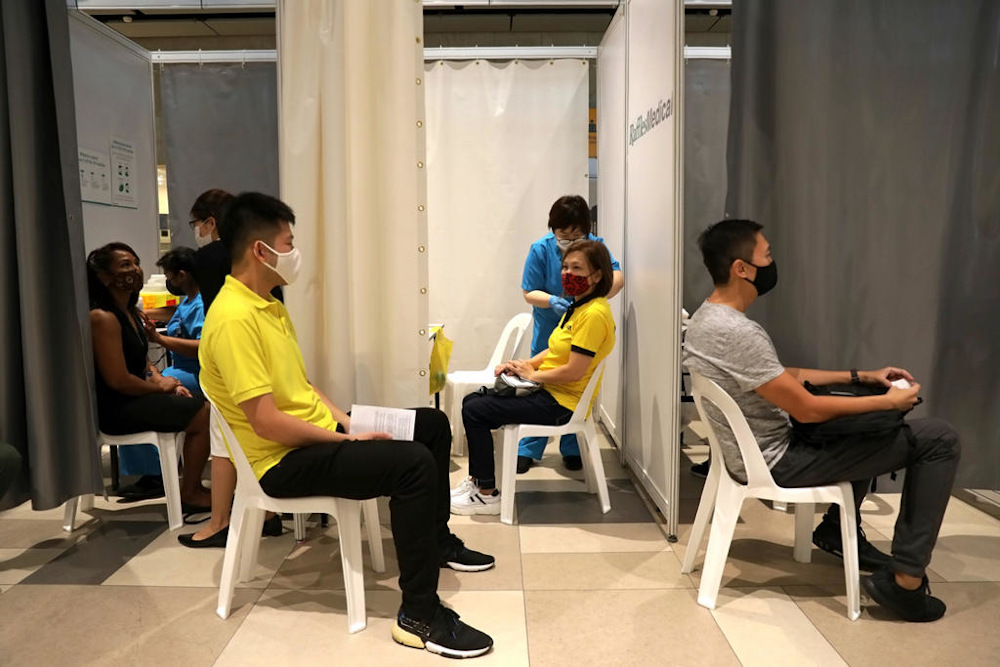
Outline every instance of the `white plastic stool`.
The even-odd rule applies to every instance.
[[[518,444],[522,438],[539,436],[557,438],[569,434],[577,434],[588,492],[597,493],[602,513],[608,513],[611,508],[607,483],[591,410],[592,398],[603,374],[606,358],[595,369],[569,422],[560,426],[550,426],[530,424],[510,424],[503,427],[502,473],[500,479],[501,495],[501,521],[510,526],[513,522],[514,498],[516,483],[516,467]]]
[[[296,498],[273,498],[263,491],[239,442],[215,405],[211,403],[211,419],[218,424],[237,471],[237,483],[221,576],[217,613],[223,620],[229,617],[236,582],[252,580],[257,563],[261,531],[266,511],[295,513],[296,517],[296,538],[304,523],[305,515],[315,512],[333,515],[337,521],[342,565],[344,573],[349,632],[354,633],[364,629],[367,623],[366,617],[361,542],[361,512],[363,508],[373,569],[383,573],[385,566],[376,499],[360,501],[324,496],[312,496]]]
[[[158,451],[167,508],[169,530],[179,529],[183,524],[183,518],[178,465],[185,438],[185,432],[169,433],[148,431],[124,435],[110,435],[100,432],[98,439],[99,448],[106,446],[123,446],[153,444]],[[70,498],[66,503],[64,513],[64,530],[71,533],[74,528],[76,515],[80,499],[83,498],[83,509],[87,510],[93,507],[93,494]]]
[[[707,426],[712,460],[681,569],[682,573],[691,573],[711,515],[711,531],[699,589],[698,604],[714,610],[732,539],[744,498],[749,497],[796,504],[794,560],[808,563],[811,558],[811,537],[815,503],[835,503],[839,505],[847,599],[847,617],[853,621],[860,617],[860,597],[857,528],[852,485],[848,482],[820,487],[790,488],[780,487],[775,483],[749,425],[735,401],[714,382],[696,373],[691,373],[695,402],[702,420]],[[746,471],[747,483],[742,485],[724,471],[724,458],[717,436],[703,405],[704,401],[712,403],[724,416],[736,439]]]
[[[483,370],[463,371],[455,371],[447,374],[444,392],[444,405],[450,421],[453,433],[452,450],[455,455],[464,455],[466,440],[461,411],[463,398],[483,385],[492,386],[495,380],[494,368],[501,363],[506,353],[515,354],[519,347],[527,327],[531,324],[531,313],[520,313],[509,320],[500,336],[487,366]]]

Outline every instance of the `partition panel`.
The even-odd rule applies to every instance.
[[[619,8],[607,30],[599,48],[597,64],[598,126],[598,232],[615,252],[621,252],[625,245],[625,161],[626,143],[623,129],[626,125],[625,109],[626,99],[626,39],[624,9]],[[618,330],[617,343],[609,356],[596,410],[597,414],[613,441],[620,447],[623,435],[622,411],[623,375],[622,361],[625,337],[622,329],[625,295],[623,291],[609,302]],[[623,265],[623,273],[627,283],[630,272],[627,263]]]
[[[625,310],[625,458],[668,521],[670,534],[677,533],[677,471],[679,416],[681,277],[682,273],[682,222],[678,212],[681,201],[680,145],[681,35],[681,3],[673,0],[630,0],[627,7],[627,87],[626,222],[625,227],[627,280]]]

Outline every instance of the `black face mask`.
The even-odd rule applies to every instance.
[[[169,292],[173,295],[178,296],[185,296],[186,292],[181,288],[176,286],[173,282],[168,280],[166,283],[166,287]]]
[[[758,270],[754,280],[745,279],[753,285],[757,291],[759,297],[764,295],[775,287],[778,279],[776,261],[773,260],[769,265],[760,266],[750,263]]]

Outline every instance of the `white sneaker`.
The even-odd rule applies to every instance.
[[[470,476],[462,480],[455,488],[451,489],[450,494],[452,499],[466,495],[468,495],[477,489],[474,478]]]
[[[468,494],[452,498],[450,510],[452,514],[461,515],[500,515],[500,492],[495,490],[493,495],[484,495],[477,488]]]

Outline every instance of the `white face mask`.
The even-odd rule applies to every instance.
[[[557,247],[561,250],[559,251],[565,252],[568,247],[573,243],[579,240],[582,240],[587,237],[579,237],[581,238],[569,239],[556,239]]]
[[[264,264],[276,273],[284,280],[286,285],[290,285],[294,283],[300,273],[301,267],[301,256],[298,248],[294,248],[290,251],[283,253],[276,251],[261,240],[261,244],[275,255],[277,259],[276,263],[273,267],[265,261]]]
[[[201,248],[213,242],[212,234],[209,232],[203,236],[200,232],[207,226],[204,222],[195,230],[195,241],[198,248]]]

